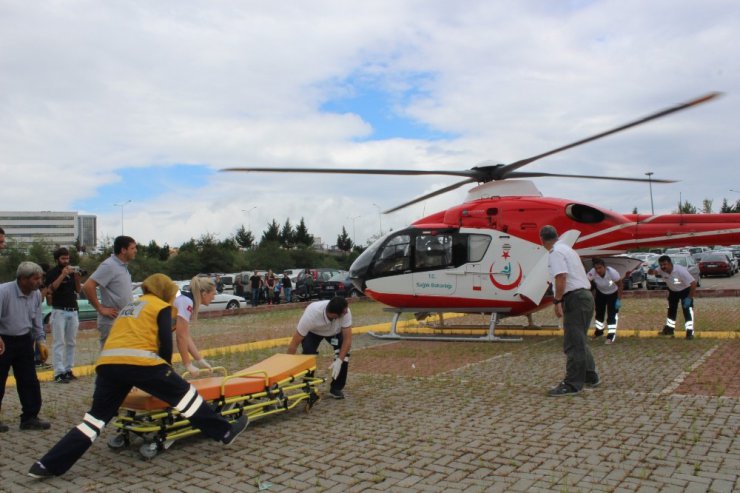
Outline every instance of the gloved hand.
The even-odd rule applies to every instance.
[[[186,365],[187,370],[193,377],[197,377],[199,373],[199,369],[191,362]]]
[[[46,362],[48,358],[48,349],[45,344],[46,343],[38,341],[37,344],[38,349],[41,362]]]
[[[203,359],[197,360],[193,364],[197,367],[201,369],[208,370],[212,370],[212,366],[209,363],[205,358],[201,358]]]
[[[684,308],[687,309],[691,307],[692,306],[693,300],[691,297],[687,297],[683,299],[682,303]]]
[[[329,368],[331,371],[332,377],[335,381],[338,377],[340,373],[342,365],[342,360],[338,358],[335,358],[333,362],[330,366]]]
[[[615,302],[615,310],[618,311],[620,310],[621,306],[621,299],[618,298]]]

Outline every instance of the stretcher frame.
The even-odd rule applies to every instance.
[[[231,422],[245,415],[250,421],[290,410],[305,401],[305,412],[309,412],[313,406],[320,398],[317,388],[326,378],[315,377],[316,359],[313,355],[313,365],[278,381],[270,382],[272,378],[266,371],[245,369],[230,375],[224,367],[213,368],[211,373],[223,373],[218,398],[206,400],[213,410]],[[140,438],[144,442],[139,447],[139,452],[142,458],[149,460],[168,448],[177,440],[199,434],[200,430],[191,425],[188,419],[181,415],[177,409],[167,406],[160,409],[134,409],[127,407],[125,401],[112,423],[118,432],[106,442],[111,449],[122,449],[132,444],[134,438]],[[259,377],[264,379],[264,388],[260,391],[227,396],[227,385],[231,380],[244,377]],[[183,378],[190,377],[189,372],[184,372]],[[132,391],[148,395],[139,390]]]

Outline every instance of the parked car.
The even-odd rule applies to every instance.
[[[334,275],[344,272],[339,269],[331,268],[319,268],[315,269],[308,269],[310,274],[306,274],[306,269],[298,275],[293,291],[293,297],[297,300],[308,300],[312,298],[318,297],[318,286],[320,282],[328,281]],[[313,288],[310,297],[307,291],[306,284],[307,275],[311,275],[313,282]]]
[[[697,287],[700,286],[700,272],[697,264],[689,254],[674,254],[669,256],[674,265],[681,265],[687,268],[689,272],[697,282]],[[648,274],[646,286],[648,290],[655,289],[667,289],[666,283],[664,279]]]
[[[629,290],[633,288],[642,288],[646,281],[647,275],[645,271],[641,268],[637,268],[624,277],[623,282],[623,290]]]
[[[630,257],[638,259],[642,261],[642,265],[641,266],[644,273],[647,277],[647,272],[651,265],[656,264],[660,254],[653,253],[639,252],[626,254]]]
[[[710,253],[704,255],[699,263],[700,275],[702,278],[711,275],[723,275],[727,277],[730,277],[734,275],[733,267],[726,256],[726,255],[719,253]]]
[[[687,249],[691,255],[694,260],[694,261],[698,263],[701,259],[701,257],[704,253],[711,252],[711,248],[703,246],[701,247],[687,247]]]
[[[738,272],[739,267],[738,265],[738,261],[731,250],[723,249],[719,249],[711,251],[711,253],[724,255],[727,259],[727,260],[731,265],[733,272],[733,274]]]
[[[348,272],[345,271],[334,275],[325,281],[320,281],[317,285],[318,295],[319,299],[327,299],[336,296],[342,296],[346,298],[350,297],[354,298],[362,296],[362,292],[356,289],[351,280]]]
[[[231,294],[221,293],[216,295],[213,301],[207,306],[202,304],[199,309],[199,313],[206,312],[238,309],[247,306],[247,302],[246,299]],[[190,281],[175,281],[181,291],[189,292],[190,288]],[[133,291],[134,298],[137,298],[143,294],[140,286]]]

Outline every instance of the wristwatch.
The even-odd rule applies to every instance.
[[[562,301],[562,299],[554,299],[553,302],[554,305],[557,305],[561,303]]]

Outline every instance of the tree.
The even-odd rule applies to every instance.
[[[707,199],[706,198],[703,200],[702,209],[702,213],[708,214],[712,214],[712,210],[713,200]]]
[[[42,240],[35,240],[30,247],[25,260],[31,261],[44,267],[52,266],[53,259],[51,254],[49,245]]]
[[[638,214],[638,210],[637,207],[634,207],[632,213],[633,214]]]
[[[246,230],[243,224],[236,232],[234,237],[234,241],[241,247],[245,249],[249,249],[253,246],[254,242],[254,237],[251,231]]]
[[[279,243],[280,239],[280,228],[278,224],[274,218],[264,232],[260,241],[260,245],[271,242]]]
[[[676,213],[683,214],[696,214],[697,212],[697,208],[687,201],[682,202],[679,202],[678,206],[678,210],[674,212]]]
[[[338,249],[345,252],[349,252],[353,247],[353,243],[347,232],[345,227],[343,225],[342,230],[342,234],[338,235],[336,244]]]
[[[724,198],[720,209],[720,213],[732,213],[733,211],[733,207],[729,205],[728,199]]]
[[[286,249],[292,249],[295,245],[295,232],[288,218],[285,223],[279,234],[279,240],[282,247]]]
[[[307,225],[305,225],[304,218],[302,217],[299,224],[296,228],[295,233],[295,243],[304,245],[308,247],[312,246],[314,241],[314,237],[308,233]]]

